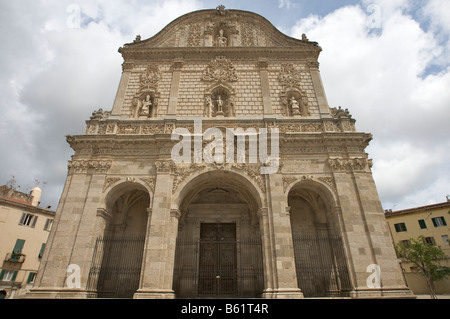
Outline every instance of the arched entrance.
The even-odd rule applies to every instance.
[[[350,281],[343,244],[339,229],[339,222],[336,215],[332,213],[334,199],[323,186],[316,182],[310,181],[304,181],[293,187],[288,194],[288,204],[290,208],[290,214],[295,260],[298,285],[305,297],[344,296],[350,289]]]
[[[216,297],[258,297],[262,292],[264,288],[262,247],[259,221],[256,215],[258,204],[246,185],[241,182],[242,177],[235,173],[220,171],[205,173],[187,184],[180,207],[181,215],[179,225],[175,260],[173,288],[177,297],[189,298]]]
[[[110,218],[106,226],[103,236],[97,238],[91,269],[89,275],[88,284],[91,290],[97,291],[97,298],[132,298],[139,286],[148,215],[147,209],[150,203],[150,198],[146,189],[137,183],[124,183],[111,190],[106,198],[106,210]]]

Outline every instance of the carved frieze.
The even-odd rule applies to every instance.
[[[107,189],[113,184],[120,180],[120,177],[107,177],[109,176],[105,177],[105,180],[102,192],[105,192],[106,190]]]
[[[88,171],[88,169],[94,169],[94,173],[106,173],[111,166],[113,161],[109,160],[72,160],[68,162],[68,166],[69,172],[86,174]]]
[[[372,160],[365,158],[329,158],[327,161],[328,166],[334,171],[340,172],[351,171],[365,171],[369,170],[372,166]]]
[[[173,173],[175,170],[176,169],[175,164],[172,160],[158,160],[156,161],[155,162],[155,166],[158,173]]]
[[[149,188],[152,192],[154,192],[155,186],[155,178],[153,177],[144,177],[146,178],[141,178],[141,179]]]
[[[256,183],[260,189],[264,192],[266,191],[266,185],[264,176],[260,172],[260,164],[233,163],[206,163],[202,163],[194,163],[187,166],[179,165],[175,165],[174,170],[174,178],[172,191],[174,192],[177,188],[179,184],[185,180],[188,176],[195,172],[199,170],[207,169],[209,166],[215,170],[234,170],[241,171]]]

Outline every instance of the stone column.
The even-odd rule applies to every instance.
[[[134,298],[144,298],[167,299],[174,298],[175,294],[172,288],[174,260],[178,227],[178,219],[180,215],[178,210],[170,210],[173,180],[173,176],[171,173],[174,163],[170,160],[156,161],[157,171],[153,203],[149,225],[147,232],[146,246],[144,250],[144,258],[140,289],[135,293]]]
[[[290,220],[290,217],[286,210],[286,203],[283,188],[282,174],[270,174],[265,175],[266,181],[266,191],[269,205],[267,213],[268,230],[268,234],[264,233],[264,238],[269,241],[271,248],[272,268],[272,280],[266,281],[273,284],[273,288],[267,287],[263,294],[265,298],[302,298],[303,295],[298,287],[297,280],[292,236]]]

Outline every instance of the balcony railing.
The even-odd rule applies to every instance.
[[[5,259],[5,261],[14,262],[23,263],[25,260],[26,255],[19,253],[7,253]]]

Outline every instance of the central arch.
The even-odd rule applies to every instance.
[[[179,209],[181,213],[178,232],[174,272],[173,288],[177,297],[258,297],[264,289],[263,262],[260,226],[258,211],[261,206],[261,199],[259,191],[248,178],[235,172],[224,170],[217,170],[200,173],[186,182],[179,195]]]

